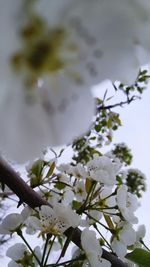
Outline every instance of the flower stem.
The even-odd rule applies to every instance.
[[[48,244],[51,237],[51,235],[49,234],[47,234],[46,242],[45,243],[42,257],[41,264],[43,266],[45,256]]]
[[[56,236],[54,236],[54,238],[52,240],[51,244],[47,253],[46,259],[45,260],[44,265],[45,267],[48,260],[49,255],[50,253],[55,240]]]
[[[21,238],[24,242],[30,251],[37,261],[40,266],[41,267],[42,267],[40,260],[38,258],[35,253],[32,249],[29,244],[24,237],[21,230],[18,230],[17,233]]]

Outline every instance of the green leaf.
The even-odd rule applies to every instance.
[[[102,127],[98,124],[94,126],[96,127],[95,128],[96,132],[100,132],[101,128]]]
[[[87,194],[90,190],[92,185],[92,181],[91,180],[87,178],[85,183],[85,187]]]
[[[47,174],[48,178],[49,177],[53,174],[55,167],[55,162],[53,162],[50,164],[50,168]]]
[[[112,119],[110,117],[107,122],[107,126],[109,129],[112,128]]]
[[[63,182],[59,182],[59,181],[55,183],[54,187],[58,189],[59,190],[61,190],[65,188],[66,186]]]
[[[150,265],[150,252],[149,252],[145,250],[140,248],[136,248],[134,251],[126,255],[126,258],[135,263],[138,264],[139,267],[149,267]]]
[[[113,118],[118,125],[121,126],[121,121],[118,114],[113,117],[115,118]]]
[[[72,202],[72,205],[73,209],[77,210],[81,207],[81,203],[75,200]]]

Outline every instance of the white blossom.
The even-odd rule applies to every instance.
[[[78,226],[80,222],[80,217],[68,206],[64,206],[63,204],[59,203],[57,203],[53,208],[53,210],[51,207],[44,205],[39,209],[39,219],[35,217],[32,216],[29,221],[29,226],[35,230],[39,230],[43,232],[44,233],[51,233],[56,235],[61,234],[68,228],[72,226],[74,228]]]
[[[111,265],[112,264],[108,261],[102,258],[101,259],[102,253],[102,249],[99,243],[99,242],[96,237],[96,233],[92,230],[90,230],[87,228],[85,228],[82,233],[81,236],[81,242],[83,250],[84,250],[89,261],[91,266],[94,267],[110,267]]]
[[[85,199],[87,195],[87,193],[85,187],[85,181],[79,180],[81,181],[77,181],[74,187],[75,192],[75,196],[78,201],[82,201],[85,200]]]
[[[26,245],[25,245],[22,243],[17,243],[15,244],[9,248],[8,249],[6,253],[6,255],[12,259],[12,260],[16,261],[21,258],[24,257],[24,253],[28,251]]]
[[[71,205],[72,202],[74,198],[74,194],[72,190],[69,189],[71,188],[66,188],[68,189],[64,189],[62,200],[61,202],[64,206]]]
[[[20,226],[24,224],[27,219],[31,214],[31,209],[27,206],[22,210],[21,214],[17,213],[13,213],[9,214],[3,219],[1,224],[0,225],[0,234],[10,234],[16,231],[17,231],[17,228],[18,230]]]
[[[146,232],[146,230],[145,225],[139,225],[137,230],[136,233],[136,241],[134,245],[136,247],[142,247],[142,243],[141,242],[145,236]]]
[[[139,240],[144,238],[146,233],[146,230],[145,225],[139,225],[137,230],[136,233],[136,241],[140,241]]]
[[[26,246],[22,243],[17,243],[10,247],[9,247],[6,253],[6,256],[12,259],[9,263],[8,266],[9,267],[16,267],[25,266],[27,262],[27,260],[30,261],[32,261],[32,258],[30,257],[30,253]],[[34,250],[34,252],[38,259],[41,260],[41,250],[39,246],[36,246]],[[33,257],[34,265],[35,267],[38,266],[39,266],[37,260],[34,258]],[[20,263],[16,263],[20,260],[22,261],[21,265]]]
[[[0,73],[2,97],[0,108],[0,114],[5,113],[5,119],[1,114],[0,120],[2,130],[1,132],[0,145],[6,156],[15,160],[22,161],[32,159],[39,154],[49,145],[61,145],[69,142],[87,131],[92,122],[92,118],[95,110],[94,105],[94,100],[90,91],[90,87],[82,82],[78,71],[70,69],[70,65],[77,66],[76,62],[80,62],[79,57],[79,52],[75,53],[68,48],[72,45],[72,41],[67,41],[63,35],[58,45],[54,46],[54,52],[49,67],[58,62],[58,67],[51,71],[41,72],[39,72],[35,85],[31,88],[24,83],[33,79],[36,72],[36,67],[30,68],[29,64],[24,61],[22,70],[18,73],[15,68],[11,68],[10,63],[11,57],[22,50],[26,53],[30,53],[32,49],[31,45],[26,46],[27,43],[18,35],[25,23],[32,23],[32,19],[23,13],[23,1],[11,1],[9,0],[1,6],[1,22],[0,33],[3,38],[1,44],[0,57],[3,68]],[[65,36],[69,36],[68,29],[64,22],[59,20],[65,10],[65,6],[60,4],[54,5],[49,5],[48,1],[44,8],[54,11],[49,16],[55,21],[57,16],[57,22],[49,26],[47,21],[44,29],[48,34],[52,33],[53,42],[57,42],[55,35],[53,38],[53,33],[60,29],[65,33]],[[38,15],[34,7],[30,6],[31,17],[38,16],[44,20],[44,13],[42,7]],[[12,129],[10,134],[9,128]],[[18,22],[18,15],[20,19]],[[58,11],[58,17],[56,14]],[[38,37],[36,41],[38,43]]]
[[[116,181],[116,176],[118,172],[118,167],[115,166],[117,165],[113,163],[110,158],[109,158],[105,156],[99,156],[101,157],[96,157],[88,162],[87,164],[87,168],[89,172],[91,179],[95,180],[105,185],[111,186],[115,185]]]
[[[3,220],[0,226],[0,234],[10,234],[14,232],[20,227],[23,222],[23,219],[21,215],[17,213],[14,213],[7,215]]]
[[[72,174],[75,178],[82,179],[86,179],[88,176],[88,174],[85,168],[81,163],[77,163],[77,165],[75,166],[71,166],[70,169],[70,174]]]
[[[127,187],[124,185],[123,185],[117,190],[117,194],[116,201],[117,199],[117,204],[121,213],[125,220],[130,222],[133,223],[137,223],[138,221],[134,213],[138,207],[139,205],[136,196],[127,191]]]
[[[136,233],[134,229],[133,229],[131,224],[127,223],[121,223],[119,224],[118,225],[118,229],[121,229],[118,232],[116,238],[114,235],[113,240],[111,246],[113,250],[119,257],[123,259],[127,252],[127,246],[133,245],[136,241]]]
[[[57,145],[67,143],[86,132],[91,124],[94,111],[94,100],[91,94],[90,87],[108,78],[113,80],[120,79],[124,81],[133,81],[137,75],[137,71],[141,64],[150,62],[149,53],[150,42],[149,39],[149,17],[150,9],[149,4],[141,2],[137,0],[130,1],[126,0],[122,1],[116,0],[108,1],[88,0],[74,1],[76,0],[48,1],[49,0],[29,1],[30,7],[30,17],[26,16],[23,6],[23,1],[15,0],[7,0],[1,5],[0,14],[0,33],[3,37],[1,41],[0,57],[1,67],[0,75],[1,83],[0,120],[1,130],[0,147],[7,157],[21,161],[37,156],[41,151],[49,145]],[[48,56],[34,55],[39,47],[39,36],[34,39],[35,43],[35,51],[29,39],[22,38],[20,32],[24,33],[23,28],[26,24],[31,25],[35,17],[44,21],[44,26],[43,33],[47,33],[46,37],[51,35],[52,54],[51,47],[47,46]],[[10,59],[15,55],[19,55],[23,56],[22,65],[17,68],[10,68]],[[37,68],[40,58],[43,64],[41,68]],[[31,82],[35,85],[30,87]],[[35,57],[37,63],[34,62]]]

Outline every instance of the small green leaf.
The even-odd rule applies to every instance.
[[[50,164],[50,168],[47,174],[47,177],[49,177],[53,174],[55,167],[55,162],[53,162]]]
[[[101,128],[102,127],[98,124],[94,126],[96,127],[95,128],[96,132],[100,132]]]
[[[91,188],[92,185],[92,181],[91,180],[87,178],[85,183],[85,187],[87,194]]]
[[[112,128],[112,119],[110,117],[107,122],[107,126],[109,129]]]
[[[59,190],[61,190],[65,188],[67,186],[62,182],[58,182],[60,181],[56,182],[54,187],[58,189]]]
[[[141,267],[149,267],[150,265],[150,252],[149,252],[145,250],[140,248],[136,248],[134,251],[126,255],[126,258],[132,261],[137,264]]]
[[[72,205],[73,209],[77,210],[81,207],[81,203],[77,201],[74,200],[72,203]]]

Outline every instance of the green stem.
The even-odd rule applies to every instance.
[[[42,257],[41,264],[43,266],[45,256],[48,244],[51,237],[51,234],[47,234],[46,242],[45,243]]]
[[[42,267],[40,260],[38,258],[32,249],[29,244],[24,237],[21,230],[18,230],[17,233],[21,238],[24,242],[30,251],[37,261],[40,266],[41,267]]]
[[[55,240],[56,236],[55,235],[52,241],[48,251],[47,254],[44,264],[45,267],[48,260],[49,256],[50,253]]]
[[[79,261],[79,259],[74,259],[70,260],[56,264],[49,264],[44,267],[53,267],[62,266],[63,265],[64,266],[66,264],[73,263],[71,262]]]
[[[143,240],[140,240],[140,242],[149,252],[150,250],[146,245]]]
[[[98,228],[96,224],[96,223],[93,225],[94,227],[98,232],[102,238],[111,250],[112,250],[111,246],[110,245],[103,235]]]
[[[94,186],[95,188],[95,183],[92,183],[91,187],[88,193],[84,202],[81,207],[77,210],[77,213],[80,214],[85,210],[88,200],[93,189]]]
[[[110,230],[107,226],[100,222],[96,219],[90,215],[86,212],[83,213],[86,214],[89,218],[93,220],[97,223],[104,227],[106,230],[110,231]]]

